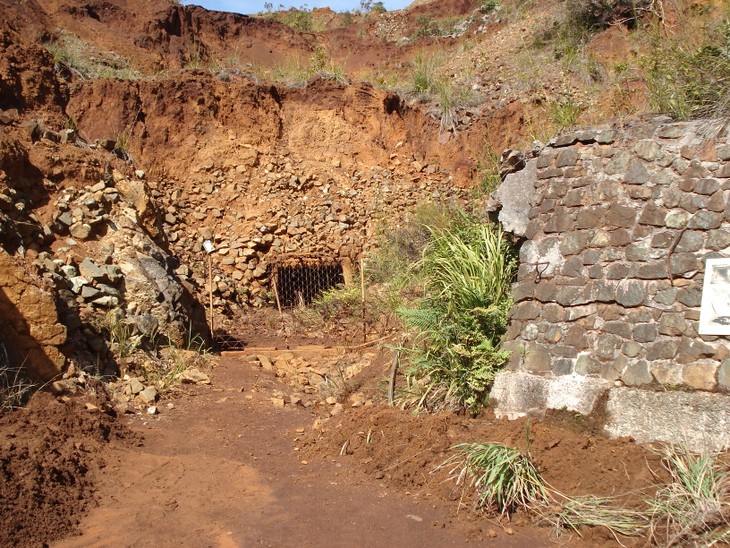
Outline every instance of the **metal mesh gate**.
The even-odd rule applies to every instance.
[[[300,305],[306,305],[310,303],[324,291],[345,283],[345,279],[342,264],[333,259],[322,257],[294,257],[281,262],[276,268],[274,279],[275,289],[279,303],[282,308],[289,308]]]

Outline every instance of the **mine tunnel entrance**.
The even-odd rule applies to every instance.
[[[287,259],[277,264],[273,281],[279,303],[282,308],[290,308],[301,305],[308,305],[324,291],[348,283],[349,269],[343,262],[329,257],[300,256]]]

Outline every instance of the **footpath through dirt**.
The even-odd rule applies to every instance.
[[[395,489],[352,468],[334,453],[331,458],[307,457],[299,447],[317,417],[315,411],[299,406],[274,407],[270,393],[279,386],[273,374],[232,358],[222,358],[214,371],[212,387],[194,386],[186,397],[161,404],[162,415],[135,415],[130,421],[131,429],[145,437],[141,447],[125,448],[118,446],[105,456],[106,466],[97,488],[98,505],[80,523],[81,534],[52,545],[62,547],[105,546],[361,546],[458,546],[462,545],[541,546],[550,544],[542,533],[543,541],[521,531],[505,530],[484,520],[478,524],[454,515],[458,503],[430,499]]]

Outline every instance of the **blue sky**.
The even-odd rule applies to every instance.
[[[185,0],[183,4],[197,4],[211,10],[224,11],[248,14],[264,11],[264,4],[268,0]],[[276,10],[281,3],[287,9],[291,7],[299,7],[306,4],[309,9],[316,7],[329,7],[336,11],[344,11],[360,9],[360,0],[270,0]],[[402,9],[411,3],[411,0],[383,0],[383,3],[388,10]]]

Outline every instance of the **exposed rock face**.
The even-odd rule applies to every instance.
[[[47,381],[60,374],[66,359],[59,349],[66,341],[66,328],[59,321],[53,294],[41,286],[41,281],[29,276],[28,270],[0,248],[0,341],[7,351],[12,365],[19,367],[23,365],[28,373],[36,380]]]
[[[671,123],[660,119],[621,130],[589,130],[558,136],[538,156],[525,242],[520,251],[521,265],[513,293],[515,298],[506,344],[513,352],[510,369],[553,375],[589,375],[635,387],[654,383],[710,391],[718,389],[718,371],[728,357],[728,337],[697,335],[705,260],[714,257],[730,257],[730,135],[726,126],[710,123]]]

